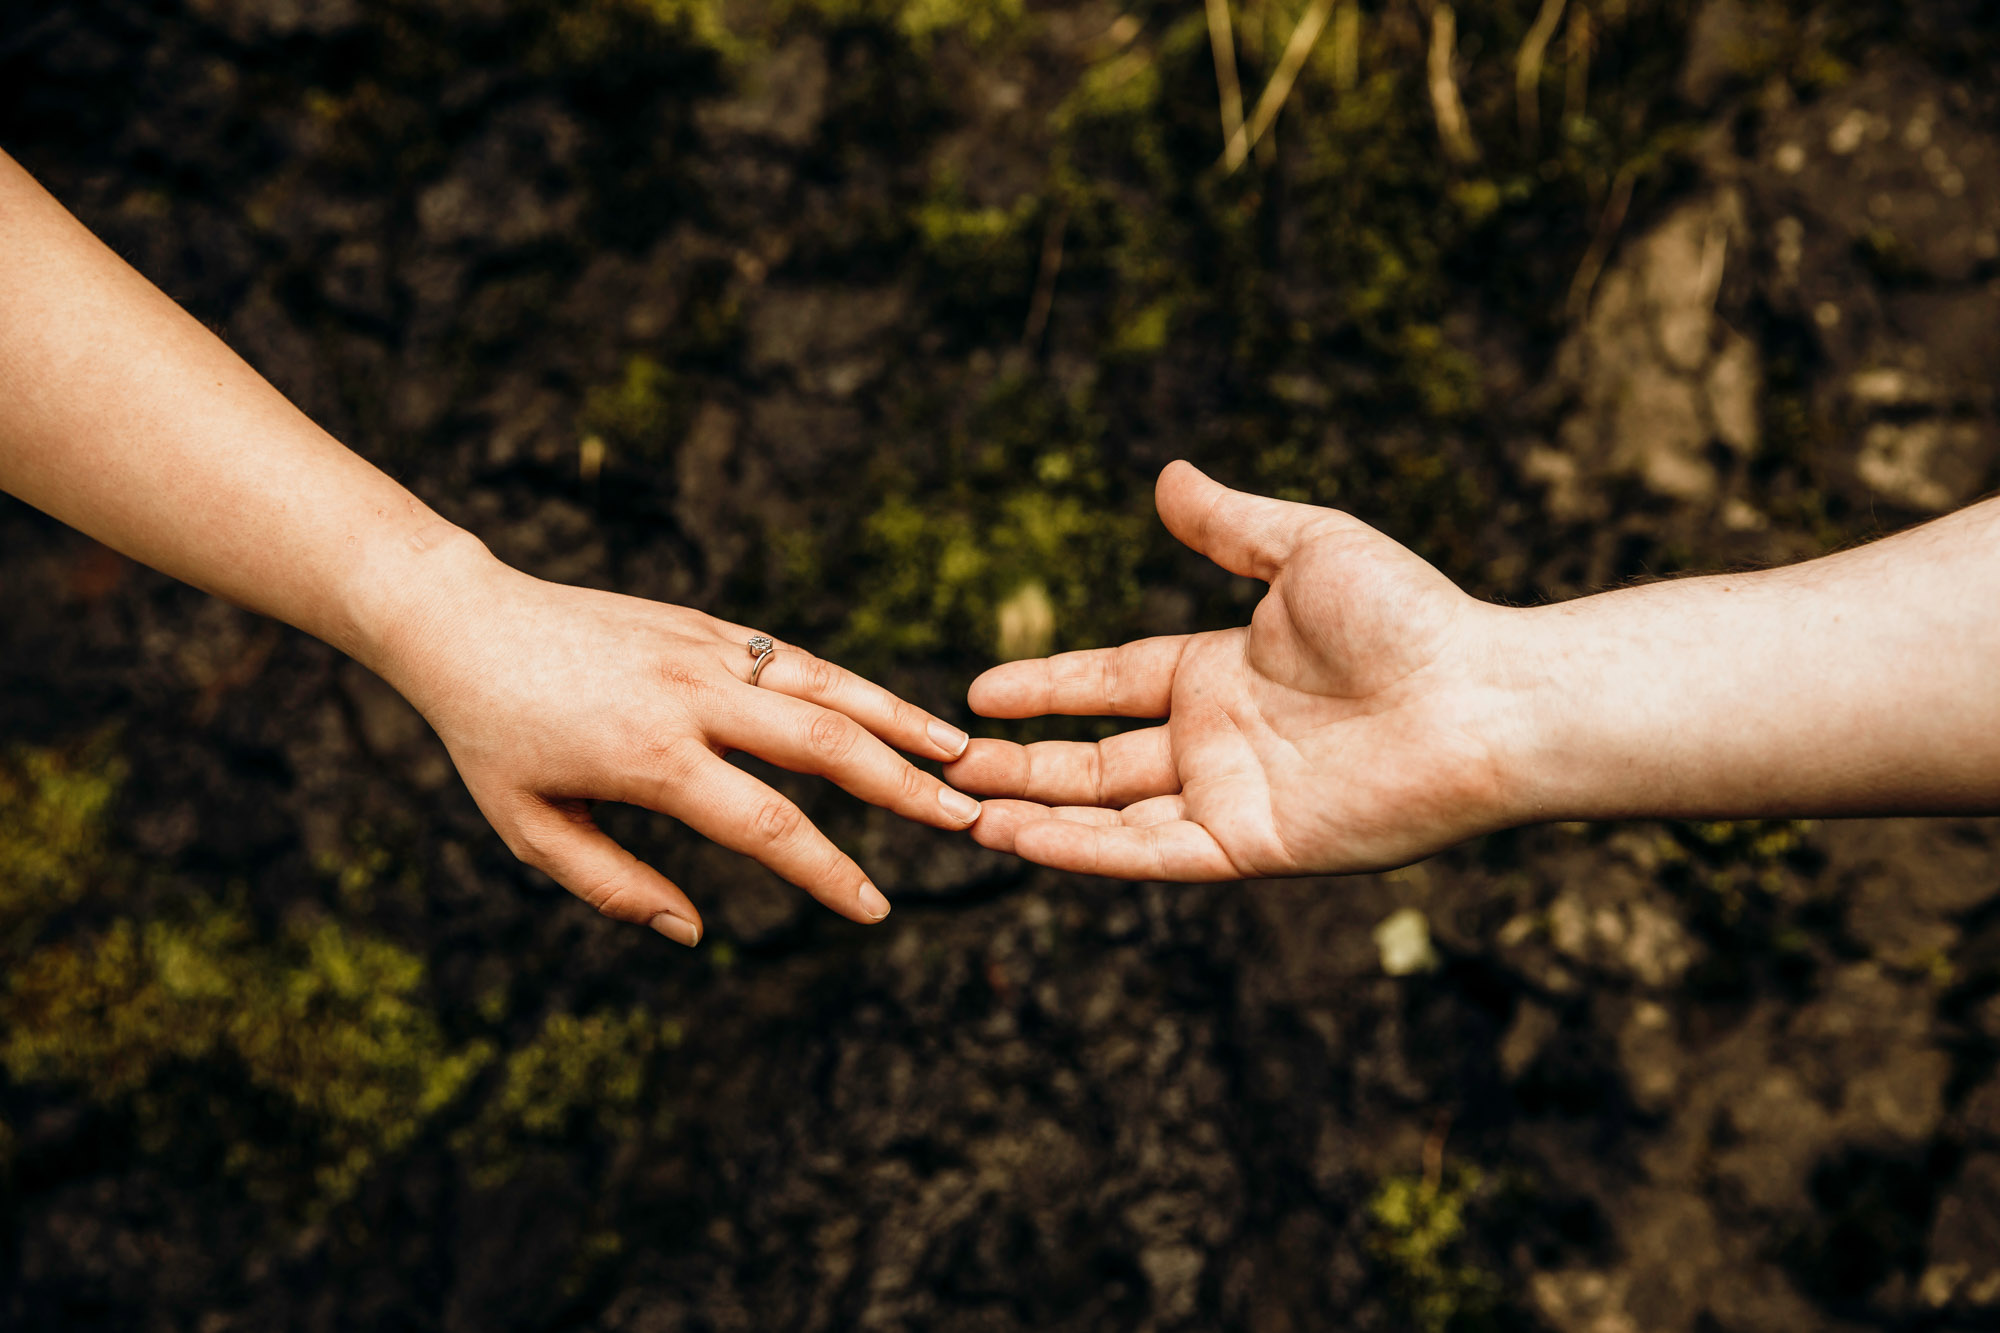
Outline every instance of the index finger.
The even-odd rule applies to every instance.
[[[1022,718],[1050,714],[1097,716],[1162,717],[1169,712],[1174,674],[1191,636],[1182,635],[1136,640],[1113,648],[1075,651],[1044,658],[1007,663],[988,670],[975,680],[967,693],[970,706],[983,717]]]

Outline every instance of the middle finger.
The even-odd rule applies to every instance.
[[[913,766],[857,722],[847,716],[777,692],[746,686],[723,715],[710,721],[708,732],[712,740],[794,771],[825,776],[855,796],[913,820],[939,828],[963,829],[979,816],[979,802]]]

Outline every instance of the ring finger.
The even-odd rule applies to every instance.
[[[965,732],[834,663],[793,646],[776,642],[756,682],[759,687],[843,713],[883,740],[904,751],[947,762],[960,757],[969,741]],[[744,652],[741,677],[747,681],[756,664],[756,657]]]

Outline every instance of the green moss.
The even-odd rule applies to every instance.
[[[534,50],[533,62],[546,69],[601,65],[626,53],[635,43],[643,47],[670,42],[721,52],[730,51],[735,45],[712,0],[518,0],[517,10],[546,26],[546,37]]]
[[[178,895],[171,917],[143,920],[123,916],[46,938],[55,908],[75,904],[101,912],[130,899],[134,870],[109,849],[106,822],[124,768],[106,739],[69,749],[16,750],[0,768],[0,911],[9,927],[0,999],[0,1064],[16,1083],[67,1086],[89,1102],[133,1113],[143,1142],[168,1146],[202,1129],[181,1123],[168,1084],[199,1069],[218,1095],[280,1107],[294,1128],[276,1145],[245,1138],[231,1146],[228,1165],[264,1190],[309,1199],[316,1208],[349,1196],[372,1165],[406,1145],[460,1092],[491,1051],[481,1042],[453,1046],[425,1001],[422,960],[394,945],[329,920],[298,921],[265,939],[244,912],[193,892]]]
[[[174,1065],[204,1064],[289,1108],[298,1122],[310,1176],[322,1204],[346,1198],[376,1161],[407,1144],[430,1118],[457,1096],[491,1051],[481,1042],[452,1048],[422,998],[423,965],[415,955],[326,921],[291,928],[275,946],[259,942],[243,914],[211,903],[193,902],[178,921],[118,921],[102,932],[42,947],[16,964],[0,1002],[0,1062],[16,1081],[68,1084],[99,1105],[128,1104],[155,1138],[171,1139],[172,1127],[157,1122],[167,1104],[149,1095],[151,1084]],[[285,1171],[287,1163],[240,1143],[232,1165],[253,1176]]]
[[[102,824],[126,771],[113,750],[109,732],[66,750],[17,747],[0,759],[0,946],[21,947],[51,912],[75,903],[100,884],[108,866]]]
[[[1445,1333],[1482,1327],[1495,1311],[1500,1290],[1497,1276],[1463,1261],[1460,1253],[1467,1228],[1467,1214],[1481,1187],[1482,1177],[1475,1168],[1451,1166],[1435,1182],[1419,1175],[1399,1174],[1384,1179],[1366,1205],[1371,1227],[1371,1250],[1385,1270],[1409,1327],[1421,1333]]]
[[[650,460],[666,457],[685,429],[688,398],[675,375],[649,356],[637,353],[627,358],[621,378],[615,383],[588,390],[579,423],[584,434],[601,437],[613,454]]]
[[[476,1179],[489,1186],[505,1179],[517,1165],[522,1148],[533,1143],[560,1143],[581,1132],[616,1138],[632,1135],[640,1128],[655,1054],[680,1045],[680,1027],[636,1006],[621,1013],[606,1011],[580,1017],[564,1012],[551,1014],[536,1037],[505,1056],[504,1077],[496,1093],[483,1105],[476,1119],[455,1137],[456,1145],[474,1157]]]
[[[1001,610],[1028,588],[1038,589],[1052,619],[1046,641],[1065,648],[1098,643],[1137,605],[1137,569],[1156,525],[1115,498],[1092,423],[1068,408],[1053,385],[1037,380],[1002,383],[944,450],[948,472],[920,489],[910,477],[897,478],[864,524],[860,574],[837,650],[848,660],[928,653],[950,645],[977,644],[998,653],[1004,640]]]

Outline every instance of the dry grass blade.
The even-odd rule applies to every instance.
[[[1469,165],[1479,159],[1479,150],[1471,134],[1469,123],[1452,69],[1455,58],[1456,22],[1455,11],[1451,5],[1440,3],[1433,10],[1431,39],[1428,61],[1428,85],[1441,143],[1447,158],[1459,166]]]
[[[1590,298],[1628,210],[1636,179],[1636,172],[1629,166],[1620,170],[1611,185],[1603,212],[1568,293],[1565,316],[1573,322],[1580,321],[1588,311]]]
[[[1340,0],[1333,16],[1331,35],[1335,90],[1343,94],[1351,91],[1358,85],[1359,71],[1361,16],[1357,0]]]
[[[1291,37],[1276,69],[1260,97],[1250,121],[1228,143],[1220,161],[1225,173],[1232,173],[1242,165],[1251,147],[1271,126],[1289,95],[1299,73],[1325,25],[1336,0],[1313,0]]]
[[[1045,330],[1052,307],[1056,284],[1062,261],[1069,206],[1064,200],[1056,204],[1050,214],[1044,235],[1038,275],[1022,337],[1022,346],[1031,352],[1039,343]]]
[[[1585,113],[1587,106],[1589,64],[1593,38],[1589,9],[1580,4],[1571,14],[1567,37],[1567,62],[1564,115],[1565,121],[1574,121]]]
[[[1228,0],[1206,0],[1207,19],[1219,94],[1221,127],[1225,150],[1242,129],[1243,105]]]
[[[1543,0],[1542,6],[1524,39],[1517,58],[1516,75],[1517,109],[1522,140],[1532,151],[1539,138],[1539,87],[1546,50],[1556,31],[1566,5],[1566,0]]]

